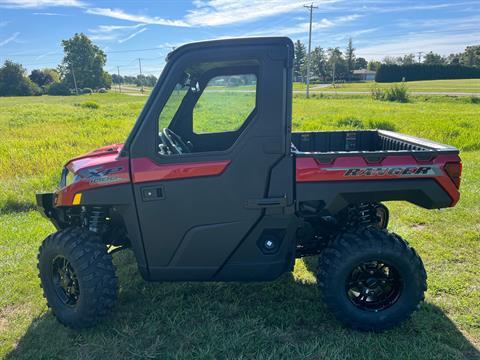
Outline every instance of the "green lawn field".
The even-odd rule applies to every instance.
[[[461,199],[457,208],[429,211],[404,203],[391,203],[391,229],[406,238],[422,256],[428,273],[428,289],[425,302],[409,321],[397,328],[380,334],[358,332],[341,327],[322,305],[314,278],[315,258],[297,260],[295,271],[272,283],[146,283],[140,278],[132,255],[128,252],[114,254],[114,261],[118,269],[120,287],[118,306],[109,319],[94,329],[79,331],[68,330],[55,321],[42,297],[36,267],[36,254],[41,241],[55,228],[34,210],[34,192],[53,190],[58,182],[62,166],[69,158],[103,145],[124,141],[147,98],[110,93],[67,97],[0,98],[0,235],[0,357],[11,359],[172,359],[323,359],[480,359],[480,165],[480,105],[467,98],[435,97],[417,97],[405,104],[376,101],[367,96],[315,96],[310,99],[294,96],[294,130],[316,130],[362,128],[385,128],[454,145],[461,149],[464,168]],[[200,122],[200,129],[208,129],[208,124]],[[204,107],[203,111],[214,112],[215,108]]]
[[[420,81],[405,82],[408,89],[412,92],[430,92],[453,93],[471,93],[480,94],[480,79],[461,79],[457,80],[442,80]],[[331,86],[319,89],[317,85],[311,83],[311,91],[336,91],[340,92],[345,91],[350,91],[369,92],[374,85],[384,89],[398,83],[376,83],[373,81],[347,83],[343,84],[338,82],[335,86]],[[305,90],[305,84],[299,83],[295,83],[294,90]]]

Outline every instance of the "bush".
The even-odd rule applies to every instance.
[[[54,83],[50,84],[47,88],[47,93],[48,95],[57,96],[66,96],[71,95],[71,92],[69,88],[65,83],[61,82],[59,83]]]
[[[376,73],[375,82],[400,82],[403,78],[407,81],[429,80],[450,79],[461,79],[480,78],[480,68],[460,65],[434,65],[422,64],[398,65],[382,64]]]
[[[368,122],[368,127],[372,129],[378,129],[382,130],[395,131],[396,129],[395,125],[387,121],[382,121],[372,120]]]
[[[7,60],[4,64],[0,69],[0,96],[22,96],[41,95],[42,91],[39,86],[30,80],[25,74],[25,69],[20,65]]]
[[[73,105],[84,108],[93,109],[98,109],[100,107],[99,104],[93,101],[87,101],[79,104],[78,103]]]
[[[358,119],[354,118],[345,118],[337,121],[336,123],[338,126],[347,127],[351,127],[361,129],[365,128],[364,127],[364,125],[362,121]]]
[[[470,102],[474,104],[480,104],[480,96],[471,96],[470,98]]]
[[[409,97],[408,88],[403,83],[400,85],[396,84],[387,89],[385,92],[384,100],[389,101],[393,101],[405,103],[410,101]]]
[[[385,98],[385,92],[377,86],[376,85],[372,87],[371,91],[371,95],[372,99],[377,100],[384,100]]]

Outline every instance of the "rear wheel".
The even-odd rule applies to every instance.
[[[367,228],[352,232],[343,233],[320,253],[317,280],[322,292],[325,303],[337,318],[346,325],[355,329],[379,331],[391,328],[408,318],[423,299],[426,288],[426,274],[422,261],[413,248],[402,239],[398,235],[374,228]]]
[[[117,292],[117,281],[111,255],[107,253],[106,247],[98,236],[94,233],[81,228],[69,228],[57,232],[47,237],[42,244],[39,250],[38,261],[39,276],[45,297],[54,314],[63,325],[73,328],[84,328],[92,326],[108,314],[115,304]]]

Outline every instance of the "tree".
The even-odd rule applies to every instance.
[[[371,71],[377,71],[379,68],[381,64],[381,62],[380,61],[372,60],[368,62],[367,69]]]
[[[333,82],[340,79],[345,78],[346,68],[345,59],[344,61],[343,54],[337,46],[336,48],[329,48],[328,51],[329,56],[327,61],[328,67],[327,71],[331,74]]]
[[[41,89],[26,76],[26,71],[21,65],[8,60],[6,60],[4,64],[0,69],[0,96],[22,96],[41,95]]]
[[[112,83],[118,85],[118,84],[122,84],[124,83],[124,79],[121,75],[113,74],[112,75]]]
[[[305,74],[306,58],[306,49],[304,44],[299,40],[298,39],[295,43],[294,52],[294,67],[293,65],[294,76],[296,79],[301,78],[303,82],[303,79]]]
[[[359,57],[355,59],[355,70],[364,69],[366,69],[368,65],[368,63],[366,59],[362,57]]]
[[[460,59],[460,63],[464,65],[480,67],[480,45],[475,45],[477,46],[468,46],[465,50],[465,52],[461,54]]]
[[[109,87],[108,80],[112,79],[104,73],[103,67],[106,62],[106,55],[98,46],[94,45],[88,37],[84,33],[76,34],[70,39],[61,41],[64,49],[64,56],[63,61],[60,67],[63,78],[66,83],[71,88],[75,87],[74,80],[74,76],[78,88],[96,88]]]
[[[415,55],[412,53],[411,53],[398,58],[398,63],[401,65],[410,65],[415,63]]]
[[[311,53],[311,64],[312,72],[313,76],[318,78],[323,80],[321,81],[325,81],[327,74],[327,58],[324,49],[320,47],[316,47]]]
[[[433,53],[431,50],[430,52],[426,54],[424,59],[423,63],[429,65],[439,65],[446,64],[446,59],[442,56],[439,54]]]
[[[53,69],[46,69],[42,70],[34,69],[29,76],[30,80],[37,84],[39,87],[43,87],[54,82],[59,82],[59,75],[57,71]]]
[[[453,53],[449,55],[446,60],[448,64],[453,65],[457,65],[461,63],[461,55],[463,54],[455,54]]]
[[[398,58],[391,56],[387,56],[383,59],[382,63],[388,65],[398,65],[399,63],[399,62]]]
[[[353,47],[353,43],[352,38],[349,38],[349,39],[345,54],[346,65],[347,77],[349,81],[351,80],[351,76],[352,72],[355,68],[355,48]]]

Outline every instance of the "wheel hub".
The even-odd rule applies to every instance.
[[[346,281],[346,290],[348,298],[354,305],[363,310],[376,312],[387,308],[393,305],[398,299],[403,288],[402,280],[397,270],[391,265],[383,261],[371,260],[360,264],[353,269]]]
[[[57,256],[53,261],[52,272],[53,283],[55,291],[58,297],[65,305],[74,306],[78,301],[80,293],[80,290],[76,274],[71,264],[65,257],[61,256]]]

